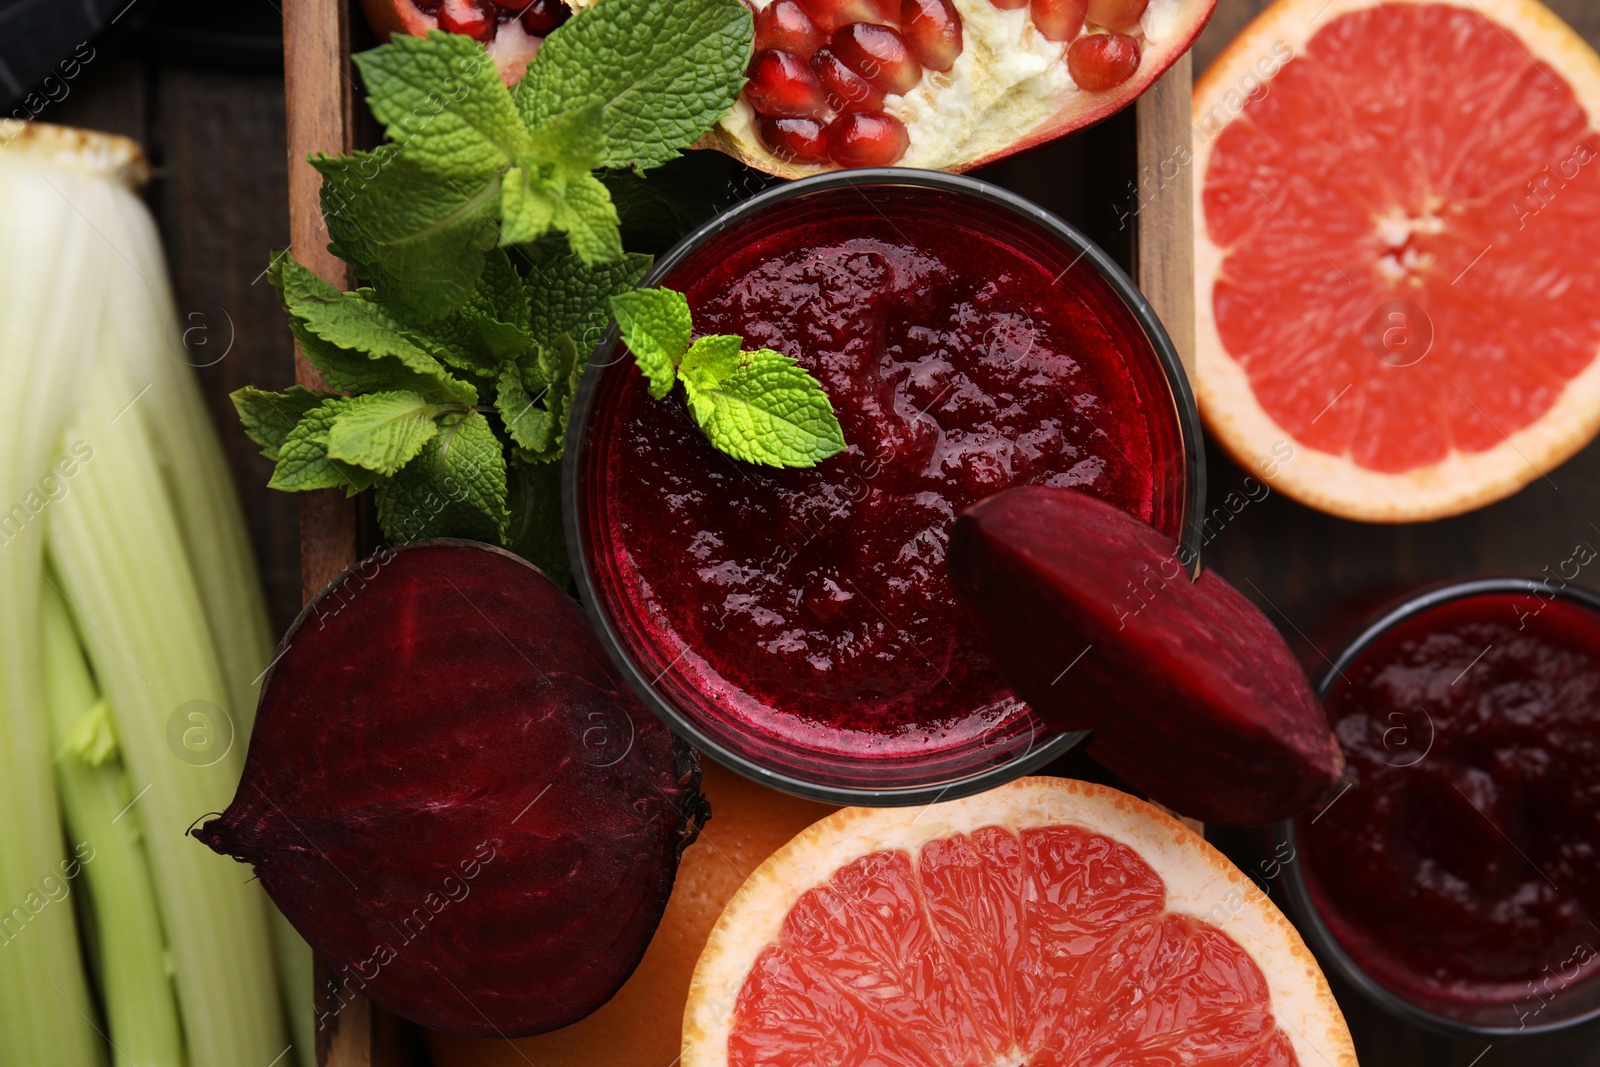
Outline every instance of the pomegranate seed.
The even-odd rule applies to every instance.
[[[1070,41],[1078,35],[1085,21],[1085,0],[1031,0],[1031,14],[1035,27],[1046,39],[1057,42]]]
[[[795,54],[782,50],[768,49],[756,53],[747,72],[748,83],[744,91],[752,107],[761,115],[772,117],[798,117],[821,118],[826,111],[826,94],[820,81],[805,61]]]
[[[1121,30],[1137,25],[1148,5],[1149,0],[1087,0],[1086,13],[1087,21],[1099,26],[1113,30]]]
[[[839,112],[870,110],[880,110],[884,102],[884,93],[865,78],[847,66],[825,46],[818,50],[809,63],[826,90],[829,106]]]
[[[902,0],[900,18],[902,31],[913,54],[925,67],[942,72],[950,70],[962,50],[962,21],[950,0]]]
[[[521,19],[524,29],[533,36],[543,37],[565,23],[571,17],[571,10],[560,0],[532,0],[524,12]]]
[[[439,28],[452,33],[463,34],[485,42],[493,38],[496,31],[496,19],[475,0],[443,0],[438,15]]]
[[[886,26],[857,22],[842,27],[831,37],[830,50],[847,66],[887,93],[905,94],[921,80],[922,66],[908,49],[905,41],[898,32]]]
[[[809,118],[763,118],[759,120],[758,128],[761,139],[775,158],[787,163],[810,164],[827,162],[827,142],[824,124]]]
[[[815,24],[796,0],[776,0],[756,15],[754,49],[779,49],[797,54],[809,59],[826,40],[826,34]]]
[[[501,13],[508,13],[513,16],[520,12],[530,4],[533,0],[495,0],[495,6],[499,9]]]
[[[907,129],[898,119],[881,111],[861,111],[843,115],[827,128],[828,155],[839,166],[848,168],[892,165],[903,156],[909,144]]]
[[[894,20],[898,13],[897,0],[798,0],[812,20],[826,34],[833,34],[839,27],[855,22],[889,22]]]
[[[1112,88],[1125,82],[1137,71],[1140,63],[1140,46],[1134,38],[1120,33],[1088,35],[1073,43],[1067,54],[1069,72],[1078,86],[1087,91],[1096,92]]]

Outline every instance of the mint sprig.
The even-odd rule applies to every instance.
[[[622,338],[632,353],[654,399],[665,399],[676,381],[683,383],[688,410],[714,447],[739,460],[777,467],[809,467],[846,449],[842,430],[823,386],[791,357],[769,349],[743,350],[741,337],[726,335],[703,336],[691,343],[692,321],[687,299],[675,290],[642,289],[610,298]]]
[[[355,395],[321,393],[296,387],[282,394],[242,388],[233,398],[247,433],[276,465],[270,486],[289,491],[342,487],[349,495],[377,485],[379,518],[386,535],[398,542],[446,534],[513,544],[522,532],[548,546],[552,522],[538,515],[512,528],[508,464],[543,466],[561,458],[571,403],[595,338],[604,334],[607,298],[630,290],[649,267],[650,257],[630,256],[591,268],[571,253],[550,254],[523,277],[504,252],[493,251],[467,299],[445,319],[420,324],[395,316],[370,288],[340,293],[285,253],[269,270],[305,354],[331,385]],[[559,556],[535,559],[557,572],[566,566]],[[541,505],[552,501],[548,479],[539,478]]]
[[[752,17],[741,0],[598,0],[547,37],[518,87],[505,88],[482,44],[438,31],[423,38],[401,37],[355,58],[387,141],[374,151],[311,159],[323,177],[322,204],[332,249],[366,285],[343,293],[283,253],[269,271],[302,352],[332,391],[241,389],[232,396],[246,432],[274,465],[270,486],[288,491],[339,488],[352,495],[372,487],[383,533],[396,543],[440,535],[505,544],[564,581],[567,569],[559,500],[560,466],[573,400],[589,356],[609,328],[616,296],[624,309],[659,297],[633,291],[652,259],[624,252],[609,187],[625,189],[636,202],[651,185],[641,173],[671,159],[709,130],[737,98],[752,49]],[[743,352],[738,338],[692,338],[687,306],[673,293],[672,325],[623,323],[635,351],[650,361],[649,336],[661,342],[655,356],[662,394],[682,380],[691,413],[717,446],[749,462],[806,466],[844,447],[821,386],[790,359],[772,351]]]
[[[741,0],[605,0],[586,9],[547,38],[514,91],[504,86],[483,46],[469,38],[434,30],[423,38],[396,35],[388,44],[353,58],[366,84],[373,113],[386,125],[387,143],[373,152],[311,159],[324,178],[322,201],[334,251],[373,284],[377,298],[416,322],[449,315],[472,290],[489,248],[525,245],[552,233],[564,233],[572,251],[588,265],[615,261],[623,254],[617,209],[594,169],[627,167],[644,170],[672,159],[711,128],[736,100],[752,50],[753,18]]]

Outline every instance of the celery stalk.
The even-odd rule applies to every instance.
[[[164,967],[165,943],[151,875],[140,841],[138,817],[114,743],[107,706],[99,698],[66,605],[52,583],[46,583],[41,600],[41,655],[46,698],[57,754],[57,775],[70,843],[86,857],[80,877],[86,885],[96,921],[92,943],[99,962],[101,999],[106,1011],[109,1040],[121,1061],[144,1067],[180,1067],[184,1062],[183,1039],[172,982]]]
[[[39,663],[38,605],[44,526],[66,482],[51,466],[76,386],[82,381],[101,332],[102,296],[114,264],[83,214],[103,214],[117,191],[105,174],[116,166],[112,151],[97,161],[51,140],[48,131],[22,131],[0,149],[0,291],[7,305],[0,317],[0,624],[0,1065],[78,1067],[103,1063],[104,1051],[83,966],[66,874],[82,872],[68,857],[60,823]]]
[[[158,236],[148,215],[142,212],[123,221],[136,232],[127,250],[130,260],[152,282],[144,299],[130,302],[121,310],[124,356],[136,389],[151,386],[138,403],[176,511],[189,562],[196,579],[230,696],[232,711],[247,736],[253,720],[261,676],[276,645],[246,525],[218,437],[187,361],[231,344],[222,324],[194,323],[185,331],[205,341],[186,348],[167,281]]]
[[[145,231],[127,253],[137,268],[151,280],[150,299],[124,309],[123,331],[130,374],[140,387],[151,386],[138,405],[174,504],[186,551],[198,588],[230,697],[229,707],[240,733],[238,744],[243,752],[254,718],[261,680],[276,645],[245,521],[214,425],[186,360],[220,358],[233,339],[223,323],[190,323],[187,330],[194,339],[186,346],[166,281],[157,235],[147,215],[140,214],[128,223]],[[282,993],[302,1067],[314,1067],[313,959],[311,950],[270,902],[269,916]]]
[[[107,300],[107,327],[95,347],[104,355],[88,380],[64,441],[85,440],[94,452],[73,481],[71,494],[52,507],[48,548],[110,707],[130,784],[135,793],[168,940],[191,1063],[246,1066],[276,1062],[288,1048],[273,970],[265,900],[256,884],[244,884],[228,863],[198,847],[183,832],[197,817],[228,806],[242,767],[243,739],[236,735],[225,754],[217,754],[232,704],[171,497],[149,438],[143,382],[131,378],[122,357],[124,323],[138,320],[137,306],[150,300],[147,282],[133,271],[112,274]],[[151,236],[128,218],[141,218],[143,206],[131,201],[95,222],[113,247],[135,248]]]
[[[314,962],[314,952],[284,916],[269,902],[269,918],[280,988],[286,1010],[297,1061],[301,1067],[315,1067],[315,1038],[316,1028]]]

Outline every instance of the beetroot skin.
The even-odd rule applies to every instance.
[[[1316,800],[1342,774],[1342,756],[1303,671],[1270,621],[1234,588],[1211,571],[1190,582],[1176,541],[1123,511],[1080,492],[1026,486],[1001,493],[964,511],[953,528],[949,553],[950,576],[965,608],[1010,683],[1053,727],[1094,730],[1088,754],[1156,801],[1206,822],[1257,825],[1293,816]]]
[[[507,552],[471,542],[438,540],[384,552],[349,572],[310,604],[287,636],[263,689],[241,786],[229,810],[194,833],[212,849],[251,864],[271,898],[334,972],[382,1006],[432,1028],[473,1036],[527,1036],[572,1023],[607,1001],[635,968],[666,906],[680,856],[706,815],[696,760],[617,678],[578,606],[540,571]]]

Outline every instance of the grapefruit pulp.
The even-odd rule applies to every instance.
[[[1157,809],[1109,788],[1064,779],[1025,778],[983,794],[922,809],[845,809],[817,823],[776,853],[739,889],[715,928],[696,969],[684,1022],[683,1067],[836,1067],[1207,1064],[1212,1067],[1355,1066],[1355,1055],[1342,1017],[1315,962],[1291,926],[1252,883],[1192,831]]]
[[[1203,77],[1195,92],[1198,396],[1207,424],[1241,463],[1261,470],[1289,495],[1334,514],[1371,521],[1418,521],[1459,513],[1508,495],[1548,472],[1591,439],[1600,419],[1600,165],[1600,56],[1534,0],[1331,0],[1280,0],[1245,31]]]

